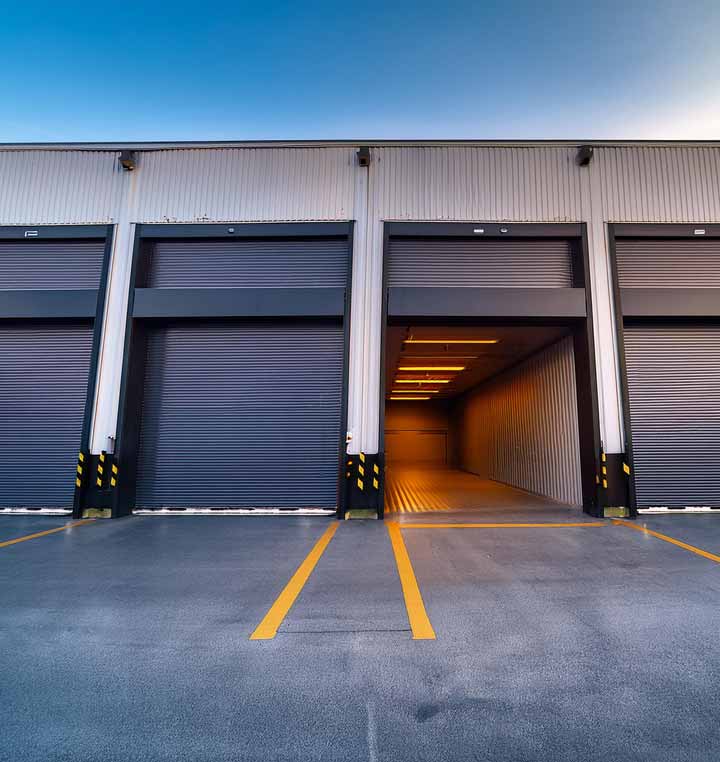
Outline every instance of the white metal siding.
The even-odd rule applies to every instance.
[[[0,151],[0,225],[80,224],[109,223],[116,221],[124,200],[127,175],[118,167],[117,152],[59,150],[55,151]]]
[[[307,149],[280,148],[274,149],[193,149],[149,152],[141,155],[137,171],[142,180],[138,187],[137,221],[148,222],[263,221],[346,220],[353,218],[353,176],[354,154],[351,148],[329,148]]]

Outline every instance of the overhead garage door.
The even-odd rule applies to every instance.
[[[92,296],[91,305],[96,303],[105,247],[103,240],[0,240],[0,295],[11,303],[27,307],[34,304],[42,305],[41,314],[51,314],[54,305],[61,305],[64,317],[37,319],[20,319],[6,316],[0,320],[0,508],[73,508],[75,468],[80,447],[93,342],[93,322],[91,318],[80,319],[88,293]]]
[[[80,442],[92,346],[93,324],[21,324],[0,325],[0,439],[0,505],[5,507],[44,508],[70,508],[73,502],[74,482],[73,476]]]
[[[243,507],[336,507],[343,368],[343,330],[340,324],[253,322],[192,323],[181,321],[155,329],[149,334],[136,501],[137,508],[188,507],[238,508]]]
[[[692,506],[720,507],[720,354],[720,325],[626,325],[624,331],[636,492],[638,508],[658,507],[681,508]]]

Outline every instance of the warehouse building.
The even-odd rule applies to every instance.
[[[357,515],[553,506],[600,516],[648,511],[713,511],[720,506],[720,143],[436,142],[340,142],[275,143],[0,145],[0,511],[46,511],[119,517],[135,512],[233,511]]]

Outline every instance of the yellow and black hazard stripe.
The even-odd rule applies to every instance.
[[[103,450],[99,455],[96,470],[96,485],[98,488],[102,488],[104,482],[105,476],[105,468],[106,454]]]
[[[85,454],[81,451],[78,455],[76,470],[76,478],[75,482],[76,488],[81,488],[83,484],[84,471],[85,467]]]

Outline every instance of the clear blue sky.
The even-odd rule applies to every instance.
[[[673,138],[720,139],[720,0],[512,0],[365,2],[172,2],[34,2],[6,3],[0,26],[0,141],[406,138]]]

